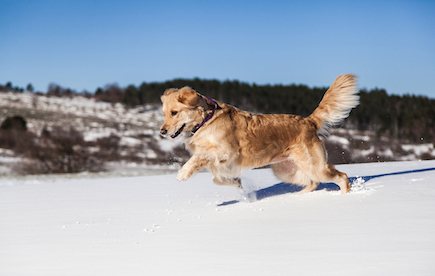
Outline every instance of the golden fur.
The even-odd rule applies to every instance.
[[[278,114],[253,114],[229,105],[215,101],[217,108],[213,116],[200,128],[195,133],[191,132],[209,116],[215,106],[209,99],[188,87],[166,90],[161,98],[165,117],[165,121],[161,128],[161,134],[170,136],[174,138],[181,134],[185,137],[185,145],[193,155],[183,166],[177,176],[177,181],[184,181],[191,177],[204,168],[208,169],[212,174],[214,183],[218,185],[229,185],[241,188],[242,186],[239,176],[246,170],[271,164],[276,176],[285,182],[304,186],[303,192],[315,191],[320,182],[334,182],[340,187],[342,193],[350,192],[350,185],[346,174],[336,170],[334,166],[327,163],[327,155],[323,142],[318,138],[318,133],[327,133],[329,128],[347,117],[352,108],[358,105],[359,100],[355,75],[348,74],[339,76],[325,94],[317,109],[307,118],[296,115]]]

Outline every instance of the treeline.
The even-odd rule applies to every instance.
[[[143,83],[139,86],[130,85],[125,88],[121,88],[115,84],[109,85],[103,88],[98,88],[94,94],[86,92],[78,93],[70,89],[66,89],[51,83],[46,94],[54,96],[69,96],[79,94],[90,97],[94,97],[98,100],[115,103],[120,102],[130,107],[140,105],[160,103],[160,97],[167,88],[180,88],[184,86],[189,86],[201,93],[218,100],[253,112],[270,113],[287,113],[308,116],[317,106],[328,87],[315,87],[311,88],[305,85],[259,85],[233,81],[204,80],[196,78],[194,79],[176,79],[164,82]],[[351,112],[350,116],[344,123],[345,127],[354,129],[375,131],[379,137],[385,137],[397,139],[407,142],[435,142],[435,100],[426,97],[406,95],[400,96],[387,94],[386,90],[377,88],[370,90],[360,90],[360,105]],[[4,86],[0,86],[0,91],[6,91],[4,87],[13,88],[17,92],[25,90],[13,86],[9,83]],[[32,88],[30,83],[27,88]]]
[[[360,105],[352,111],[349,120],[355,126],[361,130],[371,130],[376,132],[380,137],[381,135],[411,142],[435,143],[435,99],[430,99],[423,96],[406,95],[402,96],[392,95],[388,95],[384,89],[374,89],[369,91],[363,90],[360,91]]]

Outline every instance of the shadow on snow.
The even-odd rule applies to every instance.
[[[262,200],[262,199],[289,193],[296,193],[302,190],[302,187],[297,185],[282,182],[272,186],[262,189],[248,193],[253,195],[251,196],[257,201]],[[412,173],[416,173],[435,170],[435,168],[424,168],[426,169],[413,170],[389,173],[376,175],[366,176],[353,177],[349,177],[349,181],[352,185],[357,179],[361,179],[363,183],[375,178],[383,177],[385,176],[400,175]],[[321,183],[316,190],[321,190],[325,189],[329,191],[339,191],[339,186],[333,183]],[[217,206],[223,206],[235,204],[241,202],[240,200],[232,200],[220,204]]]

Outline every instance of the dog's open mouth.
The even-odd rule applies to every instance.
[[[181,134],[184,129],[184,128],[186,125],[187,124],[183,124],[183,126],[176,131],[172,136],[171,134],[171,138],[175,138]]]

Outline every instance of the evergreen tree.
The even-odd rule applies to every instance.
[[[31,93],[35,90],[34,89],[31,83],[29,83],[26,88],[27,91]]]

